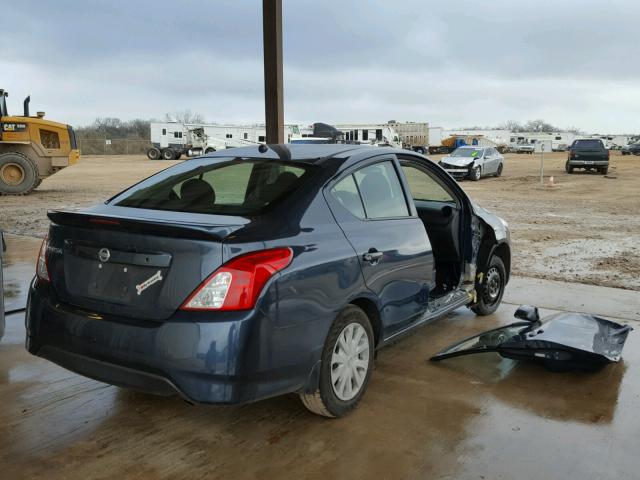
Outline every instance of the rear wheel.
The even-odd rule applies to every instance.
[[[477,303],[470,308],[477,314],[481,316],[488,315],[496,311],[501,301],[504,291],[506,283],[506,271],[503,263],[501,259],[494,255],[491,259],[483,276],[482,281],[478,289],[478,293],[479,297]]]
[[[573,173],[573,167],[571,166],[570,165],[568,161],[567,161],[565,165],[565,169],[566,173],[571,174]]]
[[[0,155],[0,194],[9,195],[17,195],[28,194],[39,185],[39,178],[37,164],[32,160],[21,153],[13,152]]]
[[[425,154],[425,152],[424,148],[420,147],[419,147],[415,149],[416,153],[423,154]]]
[[[341,417],[356,407],[366,390],[372,370],[374,347],[374,336],[370,322],[364,311],[353,305],[349,305],[339,314],[332,325],[324,345],[320,367],[320,375],[318,388],[313,392],[300,394],[301,399],[306,408],[316,414],[328,417]]]
[[[503,169],[503,165],[504,164],[500,163],[497,170],[495,175],[496,177],[500,177]]]
[[[173,160],[175,156],[175,153],[173,149],[169,148],[162,150],[162,158],[165,160]]]
[[[210,147],[206,148],[206,149],[204,153],[207,154],[212,153],[216,151],[214,148]]]
[[[153,147],[153,148],[148,149],[146,153],[148,158],[152,160],[157,160],[160,158],[161,154],[160,150],[157,148]]]

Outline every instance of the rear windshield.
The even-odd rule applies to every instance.
[[[189,161],[159,173],[142,182],[115,198],[115,206],[184,212],[230,215],[254,215],[262,213],[295,191],[313,172],[317,167],[297,163],[245,158],[220,158],[216,163],[203,165],[202,162],[194,162],[190,169]]]
[[[601,140],[575,140],[572,146],[572,149],[585,150],[600,150],[605,148]]]

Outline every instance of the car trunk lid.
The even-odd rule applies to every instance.
[[[194,289],[223,262],[223,240],[248,222],[242,217],[182,213],[176,216],[163,212],[117,207],[112,207],[118,214],[96,214],[89,212],[76,212],[58,211],[48,213],[52,223],[49,236],[48,265],[53,289],[62,301],[94,312],[150,320],[164,320],[171,316]]]

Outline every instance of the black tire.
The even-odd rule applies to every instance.
[[[571,174],[573,173],[573,167],[571,166],[570,165],[568,161],[567,161],[565,165],[565,169],[566,173]]]
[[[364,311],[357,306],[349,305],[340,312],[334,321],[327,336],[321,358],[319,384],[316,390],[308,393],[304,392],[300,394],[300,398],[307,409],[316,414],[332,418],[337,418],[345,415],[355,408],[366,391],[373,367],[374,347],[374,336],[370,321]],[[360,325],[366,334],[369,348],[368,352],[367,367],[364,379],[355,396],[347,401],[339,398],[335,391],[331,376],[333,367],[332,360],[334,350],[338,348],[338,341],[341,334],[354,323]]]
[[[169,148],[162,150],[162,158],[165,160],[172,160],[174,159],[176,154],[173,149]]]
[[[633,152],[633,155],[638,156],[640,155],[640,150],[637,150]]]
[[[159,149],[154,147],[148,149],[146,153],[148,158],[151,160],[157,160],[161,157],[161,153]]]
[[[214,148],[210,147],[206,148],[204,153],[207,154],[212,153],[216,151]]]
[[[501,259],[494,255],[483,273],[482,282],[477,288],[478,294],[477,302],[471,308],[476,314],[481,316],[488,315],[496,311],[501,302],[506,284],[506,271],[503,263]],[[493,281],[497,281],[497,285],[494,285]]]
[[[5,195],[24,195],[29,193],[35,189],[39,184],[39,176],[37,164],[28,157],[20,153],[14,152],[0,154],[0,194]]]
[[[182,154],[180,153],[176,153],[174,157],[174,160],[179,160],[181,158]]]
[[[481,168],[480,166],[475,166],[477,167],[474,167],[470,176],[470,179],[474,181],[479,181],[481,178],[482,177]]]
[[[497,170],[495,175],[496,177],[500,177],[503,169],[503,165],[504,164],[500,163]]]
[[[600,173],[603,175],[606,175],[608,172],[608,167],[604,167],[600,169]]]
[[[424,148],[420,147],[419,147],[415,149],[415,152],[420,154],[423,155],[425,154],[425,152]]]

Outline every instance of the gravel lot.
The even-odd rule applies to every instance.
[[[460,184],[478,203],[506,219],[511,225],[514,247],[513,271],[516,275],[569,281],[640,290],[640,157],[619,155],[612,151],[610,170],[606,178],[599,174],[579,172],[568,176],[564,171],[565,153],[545,154],[545,181],[553,176],[554,184],[541,189],[539,175],[540,155],[506,155],[503,176],[499,178],[487,178],[477,182],[465,181]],[[51,209],[84,207],[103,200],[143,178],[178,162],[150,161],[142,156],[85,156],[78,165],[68,168],[45,180],[33,194],[25,197],[0,197],[0,225],[5,231],[18,235],[43,237],[47,228],[46,210]],[[435,161],[441,156],[431,156]]]

